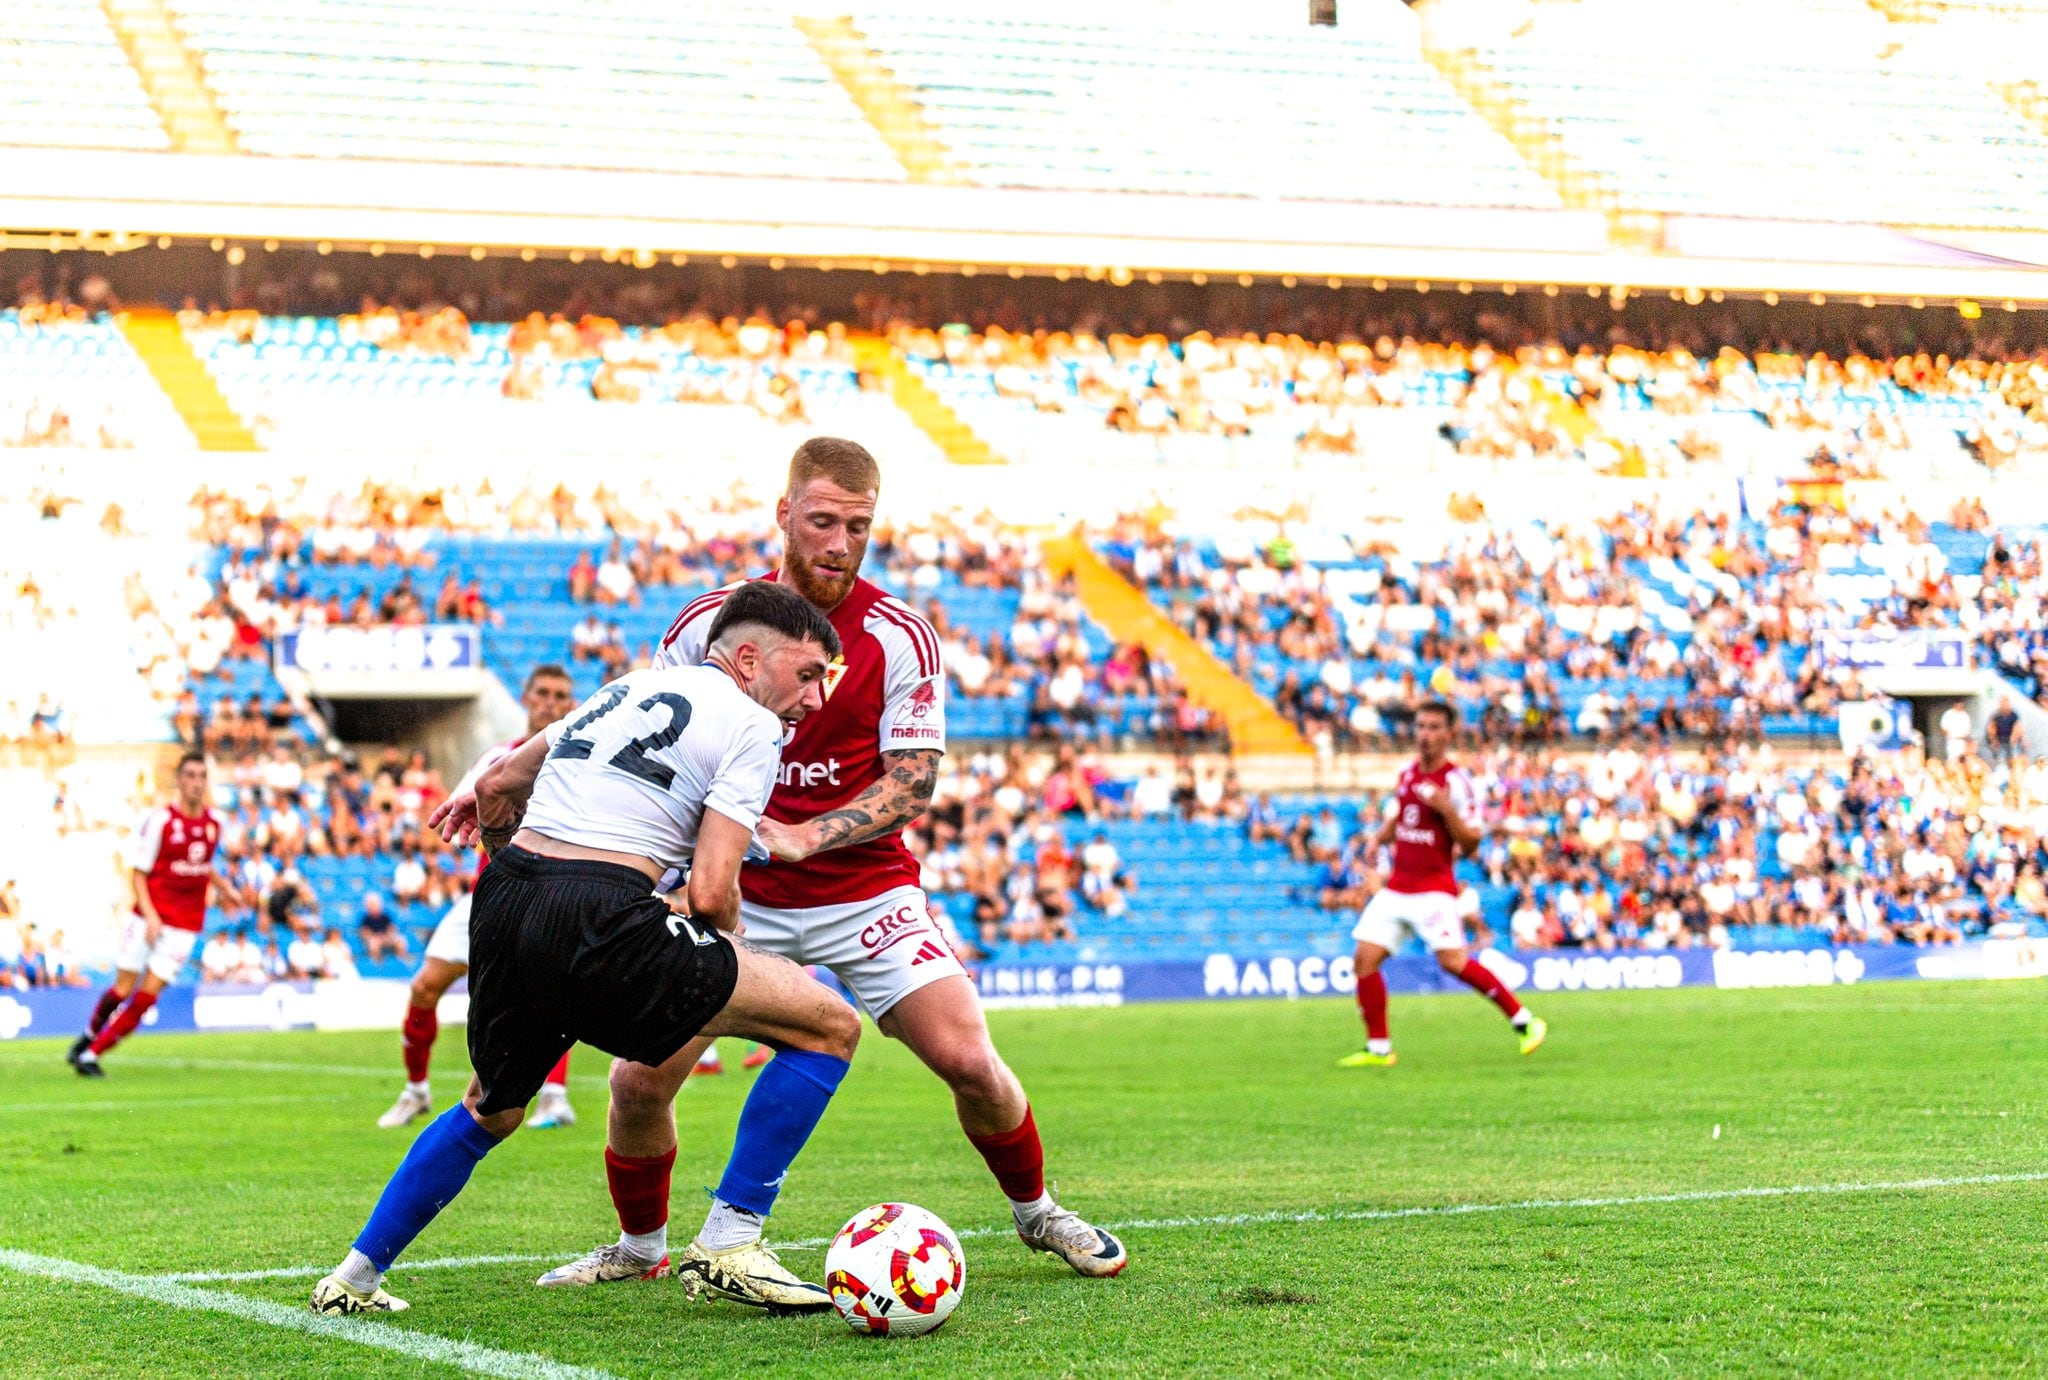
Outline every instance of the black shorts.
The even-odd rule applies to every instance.
[[[496,855],[475,886],[470,932],[468,1046],[482,1093],[477,1109],[484,1116],[527,1104],[557,1060],[578,1040],[634,1062],[658,1066],[691,1040],[730,998],[738,978],[738,956],[730,940],[716,929],[687,925],[672,914],[643,874],[623,866],[592,861],[552,859],[510,846]]]

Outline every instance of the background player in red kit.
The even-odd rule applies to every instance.
[[[850,441],[815,437],[797,449],[777,514],[785,545],[782,568],[768,578],[790,585],[828,615],[845,649],[827,682],[825,706],[804,719],[783,752],[780,779],[755,836],[775,860],[742,870],[742,912],[746,942],[797,962],[830,967],[885,1034],[903,1041],[951,1087],[961,1125],[1009,1200],[1019,1235],[1030,1248],[1055,1254],[1084,1276],[1114,1276],[1129,1262],[1121,1242],[1056,1203],[1046,1191],[1042,1147],[1025,1093],[991,1042],[975,988],[932,919],[901,830],[927,808],[944,748],[945,679],[936,636],[922,617],[859,576],[878,493],[880,471],[866,449]],[[606,1163],[622,1237],[542,1277],[543,1285],[579,1285],[652,1276],[666,1257],[670,1180],[676,1145],[672,1103],[704,1044],[699,1040],[657,1068],[615,1061]],[[686,606],[656,657],[656,665],[695,664],[726,591],[713,591]],[[696,1242],[708,1251],[737,1250],[760,1240],[761,1219],[716,1199]],[[470,802],[453,796],[445,810],[468,814]]]
[[[133,1032],[189,959],[203,925],[210,891],[215,885],[213,858],[221,836],[221,820],[206,804],[209,776],[204,755],[193,751],[180,758],[176,771],[174,800],[145,816],[129,852],[134,907],[118,953],[116,981],[99,997],[86,1032],[73,1043],[66,1057],[82,1076],[105,1076],[99,1058]]]
[[[1545,1041],[1547,1024],[1524,1008],[1496,974],[1469,955],[1457,907],[1456,857],[1479,842],[1475,793],[1469,776],[1447,758],[1455,712],[1443,701],[1421,705],[1415,720],[1419,756],[1399,776],[1393,810],[1377,832],[1376,845],[1392,847],[1392,864],[1383,887],[1372,897],[1354,931],[1356,995],[1368,1036],[1366,1048],[1339,1061],[1343,1067],[1390,1066],[1396,1062],[1388,1032],[1388,997],[1380,966],[1401,944],[1404,931],[1413,931],[1433,952],[1441,967],[1496,1003],[1519,1033],[1521,1053],[1528,1055]]]
[[[420,967],[412,979],[408,1007],[402,1030],[402,1051],[407,1082],[396,1102],[376,1123],[382,1128],[397,1128],[431,1112],[432,1106],[428,1077],[431,1052],[438,1033],[438,1004],[449,988],[469,971],[470,894],[458,897],[431,936]],[[528,719],[525,733],[483,753],[457,787],[457,793],[473,793],[476,782],[490,766],[560,719],[577,704],[569,672],[558,665],[546,664],[532,668],[523,687],[521,703]],[[524,1124],[535,1130],[574,1125],[575,1118],[565,1093],[569,1056],[565,1053],[544,1082],[533,1117]]]

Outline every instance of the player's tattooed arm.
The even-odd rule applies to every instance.
[[[755,836],[775,858],[799,862],[816,853],[864,842],[899,830],[922,816],[934,792],[941,752],[932,748],[882,752],[883,775],[846,806],[800,823],[783,824],[763,819]]]

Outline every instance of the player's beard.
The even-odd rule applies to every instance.
[[[822,575],[808,560],[793,556],[784,561],[783,577],[800,594],[820,609],[829,612],[847,597],[857,576],[857,567],[835,578]]]

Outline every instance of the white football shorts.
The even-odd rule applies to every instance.
[[[153,946],[148,943],[146,921],[139,915],[130,914],[117,955],[116,966],[119,971],[137,973],[148,971],[165,984],[173,983],[190,957],[199,939],[199,932],[163,925]]]
[[[468,968],[470,960],[470,921],[472,900],[470,893],[465,892],[456,899],[432,933],[425,951],[425,957]]]
[[[1383,888],[1370,899],[1352,932],[1353,941],[1372,944],[1390,953],[1399,952],[1406,931],[1415,933],[1432,952],[1463,948],[1467,943],[1454,895],[1437,892],[1402,893]]]
[[[866,901],[799,909],[773,910],[742,901],[743,938],[753,945],[805,965],[820,965],[832,970],[870,1017],[877,1021],[900,1000],[921,987],[950,976],[965,976],[965,971],[929,912],[927,899],[920,889],[907,885]]]

